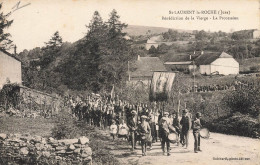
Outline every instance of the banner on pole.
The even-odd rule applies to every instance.
[[[176,73],[172,72],[154,72],[150,88],[150,100],[153,101],[167,101],[170,96],[170,95],[172,88],[173,83],[176,75]]]

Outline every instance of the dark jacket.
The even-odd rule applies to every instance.
[[[136,130],[137,126],[137,116],[133,116],[135,117],[131,116],[129,119],[128,124],[127,124],[129,128],[130,131],[132,131]]]
[[[183,116],[180,122],[180,123],[182,126],[182,132],[186,132],[190,130],[191,128],[191,123],[192,125],[190,117],[187,115],[188,116]]]

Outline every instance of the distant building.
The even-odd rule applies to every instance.
[[[127,35],[123,37],[123,38],[127,40],[131,40],[131,37]]]
[[[2,88],[4,84],[8,83],[6,82],[22,84],[22,74],[21,65],[21,61],[11,54],[5,51],[0,50],[0,88]]]
[[[145,48],[146,46],[146,50],[148,50],[152,47],[150,46],[154,46],[156,49],[159,45],[161,41],[162,42],[163,41],[163,37],[160,35],[156,36],[154,36],[148,39]]]
[[[141,83],[147,85],[149,85],[151,82],[154,70],[155,71],[167,71],[161,60],[157,57],[140,57],[138,54],[138,57],[136,61],[130,66],[129,70],[129,78],[130,82],[135,83]]]
[[[174,57],[168,61],[164,63],[165,66],[168,71],[176,71],[188,73],[195,67],[196,70],[196,65],[193,65],[193,60],[194,60],[200,55],[204,52],[202,51],[195,51],[193,52],[183,53],[175,54],[171,57]]]
[[[173,42],[166,42],[162,40],[164,40],[162,35],[156,35],[158,36],[154,36],[148,39],[145,46],[146,50],[148,50],[153,46],[156,48],[158,48],[159,45],[164,44],[168,45],[168,46],[173,44]]]
[[[224,52],[220,53],[205,53],[201,55],[195,59],[195,65],[197,65],[199,69],[199,72],[202,74],[208,75],[216,73],[217,74],[227,75],[232,74],[239,74],[239,63],[230,55]]]
[[[260,37],[260,30],[254,30],[253,33],[253,39],[259,39]]]
[[[192,68],[191,69],[192,62],[193,61],[182,61],[178,62],[165,62],[164,64],[168,71],[174,71],[189,72]]]

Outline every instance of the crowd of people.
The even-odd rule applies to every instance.
[[[164,155],[170,155],[170,142],[172,142],[187,148],[189,144],[188,140],[189,138],[189,130],[194,129],[194,139],[195,137],[194,152],[197,153],[200,149],[199,129],[202,127],[199,121],[201,114],[197,114],[193,125],[192,122],[192,116],[186,108],[182,112],[182,117],[180,117],[177,111],[170,112],[164,108],[163,104],[154,102],[150,104],[131,104],[118,99],[114,99],[115,101],[108,97],[103,97],[98,94],[93,94],[84,99],[68,97],[67,99],[67,104],[71,105],[72,114],[79,120],[83,120],[90,125],[98,127],[101,129],[109,129],[111,135],[113,140],[116,138],[125,138],[131,145],[132,152],[136,149],[136,145],[139,140],[142,148],[142,155],[145,156],[147,149],[151,150],[153,143],[160,141],[162,150]],[[168,138],[173,134],[172,138]]]
[[[260,83],[258,80],[257,82],[251,81],[250,82],[248,81],[243,80],[239,81],[237,80],[231,83],[221,84],[204,85],[200,85],[198,86],[196,85],[189,90],[189,92],[209,92],[225,90],[234,90],[243,88],[247,87],[249,88],[253,88]]]

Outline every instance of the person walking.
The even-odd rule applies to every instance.
[[[166,155],[165,148],[165,143],[166,145],[167,151],[167,155],[170,156],[170,142],[168,138],[168,136],[170,133],[170,128],[169,130],[170,124],[170,122],[168,117],[169,113],[168,112],[164,112],[163,117],[161,118],[159,122],[159,126],[161,141],[161,146],[163,151],[163,155]]]
[[[118,131],[118,126],[117,126],[115,121],[113,120],[111,125],[110,128],[110,135],[112,136],[113,140],[114,141]]]
[[[177,137],[177,144],[179,147],[180,140],[179,142],[181,131],[181,127],[180,122],[178,116],[178,115],[175,111],[173,114],[173,124],[172,124],[175,129],[176,129]]]
[[[197,153],[199,152],[197,151],[203,151],[200,148],[200,129],[202,128],[202,124],[201,126],[200,120],[201,116],[202,116],[200,112],[198,112],[197,114],[196,112],[196,117],[194,121],[193,120],[192,125],[194,140],[194,152]]]
[[[132,116],[129,118],[128,125],[129,130],[130,134],[131,146],[132,146],[132,150],[133,152],[135,148],[136,150],[136,137],[137,133],[136,135],[137,123],[137,112],[134,110],[132,110],[131,113]]]
[[[141,118],[141,122],[138,126],[138,132],[140,135],[141,139],[142,155],[142,156],[146,156],[147,146],[147,142],[150,135],[151,129],[149,123],[146,121],[147,117],[148,116],[142,115]]]
[[[183,142],[183,148],[186,144],[186,150],[188,147],[189,143],[188,139],[189,141],[189,131],[191,128],[191,119],[187,109],[184,109],[183,111],[183,115],[181,120],[180,123],[182,126],[181,135],[183,136],[181,137]]]

